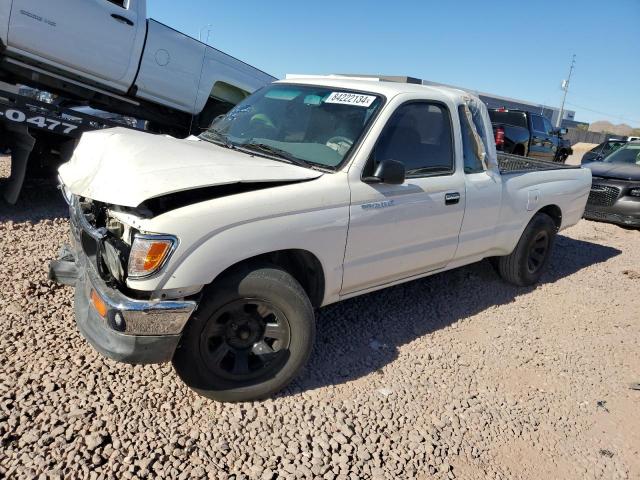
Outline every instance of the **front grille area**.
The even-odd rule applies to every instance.
[[[591,188],[590,194],[588,198],[588,204],[592,205],[605,206],[612,206],[618,198],[621,192],[620,188],[606,185],[593,184]]]
[[[603,221],[614,223],[622,225],[633,225],[640,226],[640,217],[626,216],[613,213],[608,213],[596,210],[591,210],[587,208],[584,213],[584,218],[592,220]]]
[[[595,210],[585,210],[584,215],[587,218],[603,220],[605,220],[612,214],[609,214]]]

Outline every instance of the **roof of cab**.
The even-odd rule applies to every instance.
[[[374,78],[358,77],[352,77],[340,75],[313,76],[311,75],[287,75],[286,79],[278,81],[274,83],[286,83],[312,85],[324,86],[336,88],[365,91],[383,95],[389,98],[393,97],[399,94],[412,93],[424,94],[431,98],[445,97],[454,101],[461,101],[462,98],[474,97],[467,92],[453,88],[437,86],[430,86],[412,83],[388,81]]]

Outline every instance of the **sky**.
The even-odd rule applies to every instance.
[[[572,55],[577,55],[565,108],[576,111],[575,120],[590,122],[602,120],[640,127],[640,0],[617,0],[606,2],[596,0],[532,1],[494,0],[490,2],[464,1],[397,0],[388,3],[359,0],[308,2],[288,0],[273,2],[246,0],[233,2],[226,0],[148,0],[149,16],[196,38],[200,36],[211,45],[279,78],[289,73],[308,74],[347,73],[405,75],[558,107],[562,100],[561,81],[567,77]]]

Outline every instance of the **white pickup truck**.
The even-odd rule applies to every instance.
[[[256,399],[272,394],[290,381],[307,361],[314,341],[314,308],[491,257],[504,279],[521,287],[535,283],[542,274],[558,231],[575,224],[582,216],[591,183],[589,170],[516,157],[497,160],[489,115],[479,99],[459,90],[332,76],[281,80],[253,94],[219,119],[199,138],[177,139],[147,135],[119,128],[84,134],[72,160],[59,169],[63,191],[70,207],[74,247],[64,250],[50,268],[51,278],[76,287],[76,323],[87,340],[105,356],[131,363],[172,361],[178,374],[192,389],[210,398],[228,401]]]
[[[216,115],[224,112],[257,89],[275,79],[263,72],[160,23],[146,18],[146,0],[3,0],[0,4],[0,53],[2,57],[1,71],[22,83],[90,100],[94,107],[147,119],[162,124],[176,123],[181,128],[185,122],[180,113],[187,119],[204,113],[202,124],[207,126]]]

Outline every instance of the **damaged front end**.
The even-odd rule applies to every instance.
[[[71,195],[69,201],[71,227],[76,249],[80,249],[103,280],[113,287],[125,290],[127,278],[138,279],[147,278],[159,272],[178,245],[178,239],[170,235],[145,234],[120,219],[121,215],[129,215],[134,209],[113,206],[100,202]]]
[[[72,233],[79,249],[84,253],[101,278],[108,284],[121,288],[125,287],[128,261],[131,249],[131,228],[123,224],[110,216],[109,208],[105,204],[72,196],[70,204],[70,214]]]
[[[128,289],[126,285],[127,278],[146,278],[159,272],[177,245],[177,238],[165,235],[145,235],[118,219],[118,208],[73,195],[65,195],[69,202],[73,246],[64,248],[59,257],[50,264],[50,278],[64,284],[76,286],[75,314],[78,327],[83,336],[101,353],[113,359],[129,363],[156,363],[170,360],[178,343],[185,325],[195,308],[197,303],[192,299],[156,300],[150,298],[150,294]]]

